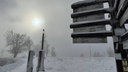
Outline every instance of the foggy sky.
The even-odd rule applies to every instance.
[[[45,28],[46,37],[48,44],[49,42],[50,47],[55,47],[56,51],[58,56],[78,56],[82,53],[83,53],[87,56],[90,56],[90,50],[95,51],[97,51],[103,53],[107,50],[106,49],[113,46],[112,44],[112,40],[110,38],[107,44],[73,44],[72,41],[71,35],[72,31],[69,27],[69,26],[72,22],[71,15],[72,11],[71,6],[72,3],[79,1],[80,0],[0,0],[0,49],[6,49],[5,36],[6,32],[9,30],[14,30],[14,32],[21,33],[26,33],[27,35],[31,37],[34,42],[34,44],[36,44],[40,43],[41,39],[42,29]],[[30,19],[31,15],[35,15],[39,16],[43,18],[45,22],[46,23],[41,26],[43,27],[36,28],[32,28]]]

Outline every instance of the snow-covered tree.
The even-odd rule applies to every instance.
[[[8,31],[6,35],[6,42],[7,46],[11,47],[10,48],[9,52],[12,53],[14,58],[20,53],[24,51],[25,50],[31,49],[30,48],[33,43],[31,39],[29,38],[31,37],[26,36],[26,34],[15,33],[11,30],[12,31]]]
[[[28,50],[30,50],[33,44],[33,43],[30,37],[26,37],[26,46]]]

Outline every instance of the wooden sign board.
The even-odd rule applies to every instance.
[[[102,31],[106,31],[106,29],[104,25],[98,25],[94,26],[89,26],[85,27],[73,28],[73,32],[91,32]]]
[[[104,19],[104,14],[98,14],[96,15],[95,13],[94,15],[90,15],[77,17],[73,18],[73,22],[88,21],[95,20]]]
[[[97,0],[84,0],[83,2],[81,1],[73,4],[75,5],[76,4],[76,5],[73,9],[73,6],[72,6],[74,14],[75,13],[80,13],[81,12],[95,9],[99,9],[103,8],[103,3],[94,4],[83,5],[82,7],[81,2],[82,4],[85,3],[86,4],[86,1],[88,3],[92,1],[95,1],[93,3],[96,1],[99,1]],[[107,37],[98,37],[94,36],[96,37],[77,37],[73,38],[73,43],[107,43]],[[106,31],[106,29],[105,24],[103,25],[98,25],[86,26],[73,28],[73,32],[75,33],[80,32],[93,32],[102,31]],[[75,23],[76,22],[89,21],[98,20],[105,19],[104,14],[104,13],[99,14],[93,13],[95,14],[87,15],[83,15],[75,17],[73,17],[73,22]],[[78,8],[77,6],[78,4]]]
[[[73,43],[106,43],[107,42],[107,38],[105,37],[80,37],[78,38],[73,38]]]
[[[84,15],[73,18],[73,22],[86,21],[95,20],[100,19],[104,19],[104,14],[91,14],[93,15],[88,15],[84,16],[86,15],[82,16]],[[85,5],[84,7],[84,5],[79,7],[73,8],[73,12],[76,13],[90,10],[99,9],[103,8],[103,3],[98,3],[100,4],[96,4],[90,5],[92,4],[88,5]],[[86,2],[84,3],[88,2],[87,3],[93,1],[98,1],[96,0],[86,0],[84,1],[83,2]],[[79,3],[82,3],[82,0],[81,2]]]
[[[82,6],[78,7],[77,8],[73,10],[73,12],[77,12],[81,11],[90,10],[98,8],[103,8],[103,3],[99,3],[101,4],[95,4],[86,6]],[[86,0],[86,1],[87,1],[88,0]],[[93,0],[93,1],[94,1],[95,0]]]

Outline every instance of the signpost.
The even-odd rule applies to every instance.
[[[33,65],[34,53],[35,55],[34,51],[30,50],[29,52],[27,64],[27,68],[26,72],[33,72]]]
[[[107,36],[111,36],[113,37],[115,53],[117,66],[117,71],[120,72],[128,72],[128,31],[125,29],[124,24],[128,23],[128,0],[83,0],[85,1],[80,1],[76,3],[72,4],[73,13],[71,15],[72,19],[73,17],[73,22],[70,26],[73,30],[73,34],[72,32],[71,36],[73,39],[73,43],[107,43]],[[105,25],[110,24],[112,27],[112,32],[110,31],[106,31],[105,26]],[[105,13],[109,13],[110,15],[110,20],[105,19],[104,16]],[[109,8],[103,8],[103,3],[104,3],[107,2],[109,3]]]
[[[108,8],[103,8],[103,3],[108,1],[106,0],[84,0],[86,1],[82,1],[72,4],[72,6],[73,12],[71,16],[73,18],[73,22],[70,26],[71,29],[72,27],[73,31],[72,35],[71,35],[73,39],[73,43],[107,43],[107,36],[112,36],[112,32],[110,31],[111,32],[106,31],[106,27],[105,26],[106,24],[110,24],[110,20],[106,20],[104,16],[105,13],[109,13],[112,11]]]
[[[44,44],[45,32],[44,34],[45,30],[43,28],[42,41],[42,46],[40,51],[39,52],[38,62],[37,67],[37,72],[45,72],[44,63],[45,56],[44,58],[45,55],[43,54],[45,54],[44,51]]]
[[[73,30],[73,34],[72,32],[71,36],[73,39],[73,43],[107,43],[107,36],[111,36],[113,37],[115,53],[117,66],[117,71],[120,72],[128,72],[128,32],[126,32],[126,30],[124,26],[124,24],[128,23],[128,0],[87,0],[83,1],[80,1],[76,3],[72,4],[73,13],[71,15],[72,19],[73,17],[73,22],[70,26]],[[106,25],[109,24],[112,26],[112,32],[110,31],[106,31],[105,25]],[[105,19],[104,16],[105,13],[109,13],[111,18],[110,19],[110,20]],[[109,8],[103,8],[103,3],[104,3],[107,2],[109,3]]]

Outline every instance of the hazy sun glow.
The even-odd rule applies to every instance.
[[[37,17],[32,20],[32,24],[35,26],[40,26],[42,22],[40,18]]]

